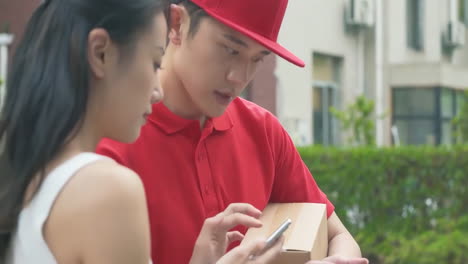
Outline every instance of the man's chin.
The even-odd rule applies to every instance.
[[[206,114],[206,116],[210,118],[214,118],[222,116],[226,111],[227,107],[225,107],[223,108],[221,110],[221,108],[214,111],[209,112],[211,113]]]

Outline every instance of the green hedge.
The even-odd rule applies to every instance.
[[[322,189],[336,206],[336,212],[359,242],[364,255],[371,259],[371,263],[416,263],[420,264],[445,263],[468,263],[468,146],[446,147],[416,147],[409,146],[394,148],[378,148],[368,147],[348,149],[313,147],[299,147],[302,157]]]

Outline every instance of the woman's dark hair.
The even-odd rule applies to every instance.
[[[90,69],[87,57],[87,42],[90,31],[96,28],[106,29],[111,39],[123,50],[124,55],[132,52],[139,35],[151,27],[155,14],[167,10],[167,5],[164,0],[47,0],[36,9],[28,23],[26,30],[13,59],[6,89],[6,99],[1,113],[0,124],[0,138],[3,142],[4,149],[0,157],[0,263],[4,259],[17,223],[19,214],[23,207],[26,190],[32,181],[38,179],[39,187],[43,180],[45,167],[74,135],[81,125],[87,106],[90,78]]]

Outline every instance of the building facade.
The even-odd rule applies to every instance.
[[[358,96],[363,95],[375,101],[377,115],[381,118],[376,118],[376,137],[378,145],[405,144],[451,144],[453,140],[451,121],[457,113],[461,100],[461,91],[468,89],[468,48],[466,44],[466,0],[335,0],[331,1],[310,0],[306,1],[290,1],[279,41],[306,61],[306,69],[299,69],[282,60],[277,59],[274,74],[277,79],[277,104],[276,113],[298,145],[312,144],[335,145],[343,144],[345,135],[338,122],[328,110],[332,106],[342,110]]]

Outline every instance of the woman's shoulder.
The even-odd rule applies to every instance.
[[[137,174],[131,170],[118,164],[114,161],[109,159],[101,159],[80,169],[66,185],[57,199],[53,207],[45,229],[45,236],[52,250],[56,252],[69,252],[69,255],[79,255],[85,258],[99,259],[106,262],[110,259],[102,258],[114,258],[120,254],[102,254],[102,250],[112,252],[122,247],[122,242],[136,240],[135,245],[128,245],[124,251],[131,255],[132,250],[147,257],[149,242],[149,232],[147,210],[143,185]]]
[[[89,164],[80,168],[64,187],[61,194],[57,198],[56,204],[62,201],[67,203],[69,210],[83,210],[83,205],[87,206],[87,210],[101,206],[107,206],[116,202],[125,204],[141,197],[144,193],[144,189],[141,181],[137,174],[130,169],[120,165],[116,162],[107,158],[103,158]]]

